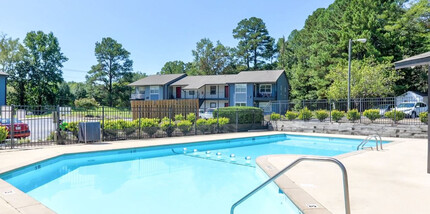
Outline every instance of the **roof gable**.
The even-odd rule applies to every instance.
[[[128,85],[131,86],[152,86],[150,85],[157,86],[155,85],[161,86],[180,79],[186,76],[186,74],[166,74],[164,75],[151,75],[147,77],[141,79],[130,84]]]

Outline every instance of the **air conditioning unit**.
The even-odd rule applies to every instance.
[[[88,142],[97,142],[101,140],[101,127],[100,122],[81,122],[79,123],[78,132],[78,141],[87,143]]]

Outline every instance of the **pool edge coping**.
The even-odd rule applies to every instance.
[[[91,152],[97,152],[117,150],[123,149],[142,148],[173,145],[189,143],[195,143],[209,141],[221,140],[239,138],[244,138],[242,137],[235,137],[238,133],[232,134],[217,134],[211,136],[216,136],[215,139],[203,140],[198,138],[203,136],[187,136],[184,138],[191,139],[183,141],[184,137],[173,137],[168,139],[160,138],[149,139],[156,141],[169,140],[170,142],[159,144],[149,144],[143,145],[139,143],[130,146],[124,145],[118,145],[122,143],[113,143],[105,142],[104,144],[88,144],[90,145],[110,145],[117,144],[118,148],[93,148],[84,152],[74,151],[76,152],[56,152],[58,153],[36,158],[38,160],[32,160],[25,163],[17,163],[21,166],[11,167],[7,170],[2,170],[1,174],[5,173],[39,162],[64,155]],[[38,211],[42,213],[56,213],[47,207],[42,203],[3,180],[0,178],[0,197],[20,213],[25,212],[25,208],[32,207],[32,211]],[[278,131],[269,131],[265,132],[253,132],[239,133],[248,135],[246,137],[266,136],[271,135],[281,134],[301,136],[302,135],[306,136],[346,138],[347,139],[363,139],[363,136],[358,135],[354,136],[334,134],[312,133],[305,133]],[[281,189],[302,212],[309,213],[316,211],[319,213],[331,213],[326,208],[322,209],[317,208],[307,208],[297,204],[278,184],[278,182],[276,182]],[[307,197],[306,194],[311,197],[305,190],[296,185],[296,188],[287,188],[284,190],[293,189],[299,193],[301,197]],[[362,150],[347,153],[333,157],[337,158],[341,158],[361,153],[362,152],[367,152]],[[268,176],[274,176],[266,172],[265,167],[261,167],[258,161],[261,158],[272,156],[273,158],[274,155],[257,156],[256,163]],[[23,205],[17,205],[17,198],[24,199],[28,202]],[[390,143],[385,145],[396,143],[396,139],[400,138],[390,138],[386,137]],[[148,141],[148,139],[143,140],[128,140],[131,142]],[[4,190],[6,190],[15,192],[12,194],[5,194]],[[76,145],[69,145],[72,146],[86,146],[87,144],[78,144]],[[177,139],[182,139],[182,141],[176,142],[171,142]],[[316,203],[321,205],[321,208],[323,207],[320,203],[313,199]],[[25,151],[29,151],[27,150],[19,150],[16,152]],[[50,148],[59,148],[57,147],[47,147]],[[275,170],[277,168],[272,165]],[[287,175],[283,175],[282,178]]]

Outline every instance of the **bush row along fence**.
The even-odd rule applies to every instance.
[[[84,123],[88,124],[96,122],[100,125],[100,133],[94,134],[100,136],[100,141],[112,141],[132,139],[140,139],[166,137],[196,135],[200,135],[212,133],[223,133],[247,131],[254,129],[267,129],[267,124],[263,119],[263,112],[260,108],[234,107],[229,107],[216,110],[212,115],[199,115],[199,108],[191,109],[188,107],[181,109],[177,106],[174,108],[146,109],[144,112],[141,107],[121,109],[107,107],[89,108],[59,107],[61,106],[2,106],[0,119],[1,123],[0,127],[5,127],[8,131],[6,139],[0,139],[0,148],[3,149],[29,147],[58,144],[72,144],[86,142],[79,139],[79,123]],[[163,117],[148,118],[143,115],[163,115]],[[174,112],[190,112],[187,114],[178,114]]]
[[[350,110],[357,110],[359,117],[353,122],[368,123],[391,124],[402,124],[419,125],[427,122],[427,120],[420,119],[428,114],[421,112],[427,112],[427,101],[414,98],[406,98],[389,97],[385,98],[355,98],[350,100]],[[344,116],[336,122],[350,122],[347,117],[348,105],[348,101],[346,100],[294,100],[274,101],[263,107],[264,114],[269,115],[272,113],[280,114],[280,120],[288,120],[288,117],[285,115],[287,111],[295,112],[299,113],[304,107],[313,112],[311,120],[319,121],[315,114],[319,110],[326,110],[329,116],[321,122],[334,122],[332,113],[338,111],[343,112]],[[371,110],[378,110],[380,117],[374,120],[371,120],[364,115],[364,111]],[[414,103],[418,102],[425,105],[425,107],[416,107]],[[292,119],[293,120],[307,120],[304,118],[298,119],[300,118]],[[386,112],[391,112],[388,116]],[[410,111],[406,111],[406,109],[411,109]],[[396,114],[401,111],[399,115]],[[402,112],[404,113],[402,118]]]

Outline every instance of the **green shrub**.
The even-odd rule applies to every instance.
[[[351,121],[351,122],[355,122],[355,121],[360,119],[361,117],[361,116],[357,109],[352,109],[348,111],[347,114],[347,119]]]
[[[401,111],[393,110],[385,113],[385,117],[389,118],[393,120],[395,122],[399,121],[405,118],[405,113]]]
[[[421,112],[419,115],[420,121],[423,123],[428,124],[428,112]]]
[[[264,119],[263,115],[263,111],[262,109],[257,107],[239,106],[230,106],[232,107],[227,107],[216,109],[213,113],[213,117],[216,118],[218,117],[218,113],[220,118],[222,117],[229,118],[229,122],[231,123],[235,123],[236,121],[236,111],[238,115],[238,123],[241,124],[261,123]]]
[[[381,118],[380,111],[379,109],[368,109],[363,112],[363,115],[373,122],[377,119]]]
[[[287,111],[285,115],[288,121],[289,120],[293,120],[297,118],[298,117],[298,113],[296,112],[291,111]]]
[[[191,131],[192,126],[192,122],[188,120],[182,120],[180,121],[176,124],[176,125],[181,132],[185,135]]]
[[[173,131],[174,132],[176,124],[172,122],[168,121],[162,121],[159,126],[160,126],[161,130],[165,131],[169,137],[172,136]]]
[[[281,118],[280,114],[274,113],[274,112],[270,115],[270,119],[274,121],[279,120]]]
[[[74,103],[76,107],[87,108],[96,108],[100,106],[100,104],[93,98],[80,98],[82,99],[75,100]]]
[[[202,132],[203,133],[207,132],[209,129],[209,125],[208,127],[207,120],[205,119],[198,119],[196,122],[196,128]]]
[[[112,130],[118,130],[122,129],[124,125],[124,121],[122,120],[105,120],[104,123],[104,129],[107,130],[105,129]]]
[[[140,120],[140,124],[142,131],[146,133],[151,137],[156,133],[158,129],[158,124],[159,120],[155,118],[141,118]]]
[[[216,124],[218,123],[217,118],[211,118],[207,119],[206,123],[208,127],[210,132],[213,133],[215,133],[216,130],[218,125]]]
[[[186,115],[186,119],[193,123],[196,121],[196,117],[195,113],[190,113]]]
[[[78,126],[79,122],[68,122],[70,123],[66,123],[65,128],[65,129],[63,130],[72,132],[77,135],[78,133]]]
[[[184,116],[181,114],[176,114],[174,117],[175,121],[179,121],[184,120]]]
[[[226,126],[225,125],[230,123],[230,122],[229,118],[221,117],[220,117],[218,121],[220,127]]]
[[[3,126],[0,126],[0,142],[2,142],[7,138],[8,132],[7,128]]]
[[[333,110],[331,113],[332,119],[336,122],[338,122],[343,118],[345,113],[341,111],[337,110]]]
[[[327,118],[329,117],[329,113],[325,110],[318,110],[316,111],[315,112],[315,117],[321,122],[322,122]]]
[[[170,121],[172,120],[167,117],[163,117],[161,120],[161,122],[172,122]]]
[[[306,106],[304,109],[300,110],[298,117],[300,120],[309,121],[312,117],[312,113]]]

